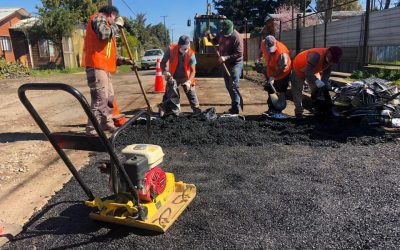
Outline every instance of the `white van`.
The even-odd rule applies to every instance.
[[[150,50],[146,50],[143,57],[141,59],[141,70],[148,69],[151,67],[156,67],[156,63],[157,59],[162,59],[164,54],[162,50],[160,49],[154,49]]]

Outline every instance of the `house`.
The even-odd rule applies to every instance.
[[[59,52],[53,45],[51,41],[44,39],[40,39],[34,42],[29,36],[29,29],[33,27],[39,19],[36,17],[32,17],[22,20],[21,20],[13,25],[9,28],[12,35],[12,40],[16,48],[22,52],[16,55],[16,61],[20,62],[25,65],[31,68],[42,68],[53,67],[61,64],[62,58]]]
[[[25,9],[21,8],[0,8],[0,58],[3,58],[7,61],[16,62],[24,53],[24,52],[20,44],[12,44],[12,34],[10,32],[10,27],[16,23],[22,20],[30,17],[30,15]]]
[[[53,67],[62,63],[64,57],[64,65],[67,67],[79,67],[83,51],[83,43],[85,34],[84,32],[86,27],[80,26],[75,29],[70,37],[64,37],[62,43],[63,57],[51,41],[44,39],[34,40],[29,37],[29,29],[33,27],[38,21],[38,17],[32,17],[27,11],[22,8],[0,8],[0,57],[5,58],[6,61],[15,62],[19,62],[31,68],[44,68]]]

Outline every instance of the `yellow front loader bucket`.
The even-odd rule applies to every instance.
[[[128,201],[123,203],[112,200],[104,200],[97,198],[92,201],[86,201],[85,204],[93,209],[89,216],[91,219],[138,228],[159,232],[166,232],[171,225],[175,222],[188,205],[189,205],[196,195],[196,189],[195,185],[181,182],[175,182],[175,176],[171,173],[166,173],[167,179],[167,184],[164,192],[157,196],[156,199],[151,202],[139,204],[139,205],[147,211],[147,217],[142,220],[137,219],[137,210],[132,201]]]

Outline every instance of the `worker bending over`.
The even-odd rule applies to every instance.
[[[113,6],[104,6],[96,13],[91,16],[87,24],[86,33],[84,44],[83,66],[86,67],[86,73],[88,85],[90,89],[91,99],[91,109],[102,129],[111,132],[116,129],[112,119],[114,95],[113,86],[111,80],[111,73],[115,73],[117,64],[129,64],[133,65],[133,61],[125,58],[116,56],[116,41],[115,36],[119,30],[118,26],[123,27],[124,23],[122,17],[118,17],[118,9]],[[95,129],[89,120],[86,129],[86,135],[96,135]]]
[[[225,63],[229,72],[230,72],[231,78],[224,70],[224,76],[225,85],[229,93],[231,100],[231,107],[228,112],[231,114],[239,114],[239,108],[241,104],[241,99],[239,90],[240,86],[239,83],[243,68],[243,40],[240,35],[236,29],[234,29],[233,22],[229,20],[223,20],[222,23],[222,30],[213,38],[210,33],[211,32],[207,30],[205,34],[209,41],[216,45],[218,44],[218,50],[220,54],[219,63]]]
[[[184,35],[179,38],[178,44],[171,44],[166,50],[161,63],[161,68],[166,81],[166,90],[163,99],[161,107],[164,114],[172,113],[179,116],[180,110],[180,95],[178,87],[182,86],[192,109],[194,114],[201,113],[200,105],[196,94],[195,85],[196,63],[195,52],[190,47],[190,38]],[[166,69],[166,64],[169,60],[168,72]]]
[[[295,115],[299,118],[303,117],[302,94],[303,87],[305,80],[311,88],[311,97],[313,104],[315,113],[322,113],[331,112],[331,100],[327,86],[331,73],[331,69],[332,65],[337,64],[342,56],[342,50],[338,47],[335,46],[327,48],[315,48],[303,51],[294,58],[293,65],[292,90],[293,99],[295,106]]]
[[[261,43],[261,49],[266,65],[266,71],[267,83],[265,87],[269,95],[268,102],[268,110],[266,114],[269,117],[278,119],[282,119],[287,117],[281,112],[286,108],[286,92],[288,88],[290,79],[291,67],[291,61],[288,48],[281,42],[276,40],[274,36],[268,35]],[[279,99],[274,99],[272,94],[276,94]]]

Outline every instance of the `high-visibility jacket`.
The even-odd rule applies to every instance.
[[[91,16],[87,24],[85,42],[84,40],[84,44],[83,67],[91,67],[104,70],[108,72],[112,73],[116,71],[116,41],[114,36],[106,40],[101,40],[94,31],[92,25],[93,19],[99,14],[97,13]],[[106,24],[109,25],[109,23]]]
[[[315,52],[319,54],[320,58],[318,63],[314,69],[314,74],[318,74],[322,72],[334,63],[330,62],[326,65],[324,65],[325,63],[325,59],[328,48],[314,48],[312,49],[306,50],[298,54],[295,58],[293,62],[293,67],[297,76],[302,79],[306,79],[305,72],[304,73],[307,63],[307,57],[309,53],[311,53]]]
[[[171,44],[169,48],[170,55],[169,62],[169,71],[173,77],[174,73],[175,74],[178,64],[179,58],[179,45],[177,44]],[[190,47],[188,51],[188,52],[185,53],[184,58],[184,68],[186,79],[187,80],[189,80],[190,72],[190,59],[195,53]],[[195,86],[195,80],[194,78],[191,84]]]
[[[278,41],[276,41],[277,51],[276,49],[275,53],[271,54],[266,51],[265,41],[264,39],[261,43],[261,48],[266,64],[267,72],[267,76],[270,77],[272,76],[277,80],[283,79],[285,77],[289,74],[290,74],[291,68],[291,61],[289,51],[287,47],[282,43]],[[281,74],[277,75],[275,75],[279,72],[278,63],[279,57],[285,52],[288,56],[288,64],[287,66]]]

